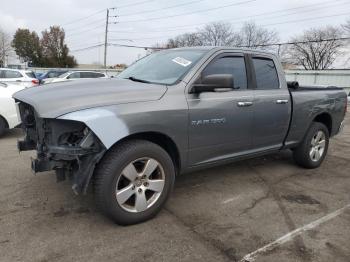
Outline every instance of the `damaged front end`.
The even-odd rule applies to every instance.
[[[54,119],[47,119],[38,117],[33,107],[23,102],[17,101],[22,124],[25,134],[24,141],[18,141],[18,147],[19,151],[37,150],[37,158],[32,160],[32,169],[34,173],[55,170],[57,181],[63,181],[68,177],[73,180],[72,190],[77,194],[86,192],[90,180],[93,174],[95,166],[102,157],[106,150],[104,146],[96,136],[84,123],[70,120]]]

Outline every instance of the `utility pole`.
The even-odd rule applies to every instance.
[[[106,16],[106,22],[105,35],[104,52],[104,67],[106,70],[107,66],[106,63],[107,57],[107,53],[108,37],[108,33],[109,17],[109,8],[107,8],[106,13],[107,13]]]

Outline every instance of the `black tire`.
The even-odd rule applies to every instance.
[[[0,116],[0,137],[4,135],[6,131],[7,127],[7,125],[4,119]]]
[[[317,122],[313,122],[308,130],[306,135],[303,140],[298,147],[294,149],[293,154],[294,159],[297,164],[302,167],[310,169],[316,168],[320,166],[324,159],[326,155],[328,150],[329,140],[329,132],[327,128],[324,124]],[[320,158],[316,160],[311,157],[312,141],[319,131],[323,132],[324,136],[325,144],[323,152]]]
[[[175,179],[175,170],[173,162],[169,155],[164,149],[157,145],[148,141],[140,140],[129,140],[111,148],[102,159],[96,168],[94,175],[94,184],[96,204],[101,211],[119,225],[127,225],[136,224],[151,219],[161,210],[172,191]],[[120,180],[125,178],[122,174],[123,170],[134,161],[145,157],[156,160],[161,168],[164,179],[164,186],[153,204],[144,211],[136,212],[130,212],[126,210],[118,203],[116,194],[117,186]],[[137,190],[134,194],[135,208],[136,206]],[[149,191],[144,190],[145,195]]]

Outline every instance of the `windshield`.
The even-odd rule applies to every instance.
[[[147,82],[171,85],[178,81],[180,78],[190,70],[206,52],[205,50],[168,50],[154,53],[136,62],[129,67],[116,77],[121,78],[135,80],[141,80]]]

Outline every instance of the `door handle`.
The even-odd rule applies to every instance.
[[[23,82],[20,80],[16,80],[16,82]]]
[[[276,100],[276,103],[279,104],[286,104],[290,101],[286,100]]]
[[[253,105],[253,102],[238,102],[237,105],[239,107],[247,107]]]

